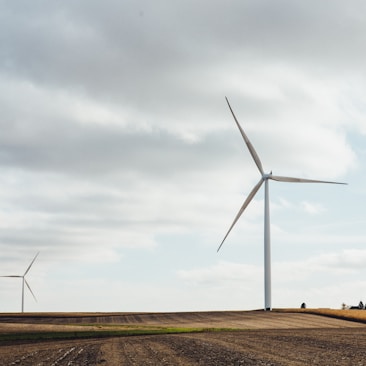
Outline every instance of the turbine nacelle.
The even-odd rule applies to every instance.
[[[272,170],[271,172],[267,174],[263,174],[262,177],[263,181],[267,180],[272,178]]]

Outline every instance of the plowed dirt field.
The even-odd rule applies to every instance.
[[[0,342],[0,365],[69,365],[203,365],[207,366],[228,365],[366,365],[366,325],[364,324],[304,313],[255,312],[230,312],[109,314],[42,314],[21,316],[0,314],[0,334],[19,334],[71,330],[78,331],[87,327],[99,331],[112,327],[202,327],[212,330],[199,333],[172,334],[63,340],[35,341],[24,341],[17,340]],[[229,328],[237,330],[212,331],[213,328]]]

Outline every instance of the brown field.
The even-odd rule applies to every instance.
[[[350,310],[308,309],[304,311],[294,310],[278,310],[271,312],[253,311],[199,312],[173,313],[69,313],[0,314],[0,365],[179,365],[323,365],[366,365],[366,310]]]

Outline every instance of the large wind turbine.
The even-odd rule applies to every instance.
[[[23,275],[14,275],[0,276],[0,277],[17,278],[22,278],[22,304],[21,311],[24,312],[24,285],[26,285],[31,293],[36,302],[37,300],[28,283],[25,278],[25,277],[29,271],[33,264],[39,254],[39,252],[38,252],[26,270]]]
[[[254,187],[244,202],[219,247],[217,250],[218,252],[232,229],[263,183],[265,183],[264,222],[264,277],[265,299],[265,310],[272,310],[271,299],[271,259],[270,236],[270,224],[269,201],[269,190],[268,186],[269,180],[273,180],[282,182],[301,183],[320,183],[341,184],[345,184],[347,183],[342,183],[327,181],[315,180],[272,175],[272,171],[269,173],[265,173],[258,155],[254,148],[238,121],[233,111],[227,98],[225,97],[233,117],[247,146],[250,153],[261,175],[261,179]]]

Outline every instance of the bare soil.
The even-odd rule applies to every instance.
[[[241,329],[234,331],[214,331],[199,333],[145,336],[117,337],[98,339],[78,339],[67,341],[16,341],[11,343],[0,342],[0,365],[59,365],[63,366],[80,365],[203,365],[207,366],[230,365],[366,365],[366,324],[303,313],[254,312],[151,313],[87,314],[54,314],[0,315],[0,333],[54,331],[68,329],[85,329],[85,324],[93,324],[93,329],[102,329],[109,326],[160,326],[222,328],[230,328]]]

